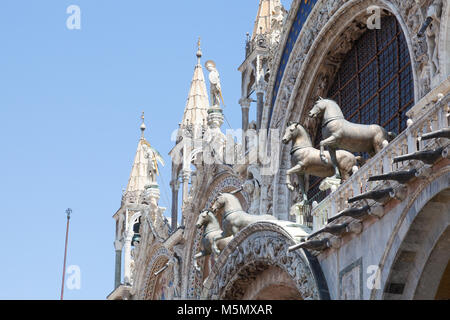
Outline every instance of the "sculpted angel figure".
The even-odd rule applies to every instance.
[[[221,88],[220,77],[218,71],[217,71],[215,62],[211,60],[208,60],[205,64],[206,69],[210,72],[208,77],[210,82],[210,88],[211,102],[213,106],[220,106],[221,101],[223,104],[223,100]]]
[[[148,161],[147,172],[148,182],[147,180],[146,186],[150,186],[155,184],[157,183],[156,179],[156,175],[158,175],[158,163],[156,162],[160,162],[164,167],[164,161],[162,157],[157,150],[150,146],[150,144],[145,141],[143,147],[143,148],[145,152],[144,156],[147,160]]]

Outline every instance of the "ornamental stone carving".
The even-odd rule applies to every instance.
[[[320,296],[316,279],[309,262],[303,251],[288,252],[288,247],[295,242],[287,231],[277,224],[269,222],[260,222],[251,225],[237,234],[228,246],[223,250],[205,283],[202,298],[209,299],[240,299],[245,294],[247,284],[259,273],[272,266],[278,267],[289,275],[295,285],[299,298],[306,299],[317,299],[326,298]]]
[[[259,170],[256,166],[250,166],[247,170],[247,179],[242,186],[244,191],[248,194],[250,200],[250,204],[249,208],[247,212],[254,215],[264,214],[260,212],[261,192],[261,180],[262,180],[260,175]]]
[[[440,29],[442,10],[442,0],[434,0],[431,4],[427,9],[427,19],[432,19],[428,27],[425,32],[428,50],[428,56],[430,60],[430,70],[432,79],[439,71],[439,39]]]

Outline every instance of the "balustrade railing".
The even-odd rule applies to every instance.
[[[346,201],[348,198],[356,196],[362,193],[374,190],[385,182],[379,181],[368,182],[369,177],[387,173],[404,169],[408,166],[409,160],[401,162],[393,163],[393,159],[398,156],[418,151],[430,149],[437,146],[434,139],[428,140],[422,140],[418,138],[424,134],[449,127],[448,121],[450,100],[450,93],[434,104],[431,108],[420,115],[415,116],[412,123],[402,132],[386,147],[373,157],[344,183],[334,192],[329,195],[316,206],[312,208],[311,213],[313,220],[312,226],[314,231],[321,229],[327,224],[328,219],[336,215],[341,211],[349,207]]]

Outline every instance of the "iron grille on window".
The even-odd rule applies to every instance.
[[[394,16],[386,16],[381,19],[381,30],[368,30],[359,38],[344,60],[334,79],[333,84],[328,92],[327,96],[337,102],[341,108],[346,119],[352,122],[364,124],[378,123],[387,130],[398,134],[406,128],[406,112],[414,103],[414,94],[412,72],[409,51],[402,30]],[[309,186],[308,197],[319,202],[325,198],[328,193],[318,190],[321,179],[311,176]],[[321,128],[319,128],[314,142],[317,148],[322,139]]]

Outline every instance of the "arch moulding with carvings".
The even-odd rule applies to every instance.
[[[300,299],[329,299],[328,289],[321,273],[318,263],[313,266],[303,250],[288,252],[287,248],[295,242],[286,230],[274,223],[268,222],[259,222],[249,226],[237,234],[220,255],[209,275],[205,281],[201,299],[241,299],[256,277],[267,269],[275,267],[289,277],[293,285],[290,289],[294,289]]]
[[[143,276],[143,287],[139,289],[138,300],[148,300],[152,299],[154,292],[155,287],[158,276],[155,276],[155,273],[163,268],[163,267],[171,257],[171,255],[167,248],[158,243],[153,249],[152,247],[151,254],[147,255],[149,257],[146,263],[146,267],[145,272]]]

